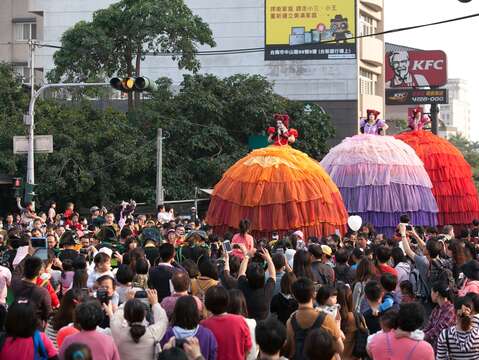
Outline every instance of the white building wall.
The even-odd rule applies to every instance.
[[[260,74],[275,82],[275,89],[278,93],[291,99],[302,100],[357,100],[357,60],[269,61],[265,61],[263,52],[245,54],[204,56],[200,58],[202,66],[200,73],[212,73],[223,78],[238,73]],[[186,0],[187,5],[206,22],[210,25],[217,45],[216,50],[264,47],[264,0]],[[37,7],[42,5],[44,24],[44,43],[59,45],[62,33],[80,20],[91,20],[93,11],[106,7],[114,0],[91,0],[73,1],[55,0],[43,1],[37,0]],[[142,74],[154,79],[163,76],[171,77],[175,83],[179,83],[184,72],[179,72],[176,63],[165,57],[147,57],[142,66]],[[55,49],[43,48],[39,51],[38,62],[47,72],[53,68],[53,55]],[[209,50],[208,46],[201,50]]]
[[[446,87],[449,91],[449,104],[443,105],[440,106],[440,118],[446,126],[457,129],[457,133],[460,134],[469,139],[471,135],[470,124],[471,120],[470,115],[470,107],[468,85],[467,81],[462,79],[449,79]]]

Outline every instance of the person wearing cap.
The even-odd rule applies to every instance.
[[[105,222],[105,219],[104,218],[100,216],[100,208],[97,206],[92,206],[90,209],[90,219],[88,220],[88,224],[98,226],[98,227]]]
[[[462,271],[466,278],[461,288],[458,292],[458,296],[464,296],[468,293],[474,293],[479,294],[479,262],[476,260],[470,260],[462,266]]]
[[[313,255],[313,261],[311,267],[316,283],[323,284],[327,284],[331,285],[334,284],[335,276],[334,269],[326,263],[327,259],[332,255],[332,251],[330,247],[326,245],[310,244],[308,247],[308,251]]]
[[[378,118],[380,112],[376,110],[372,109],[367,109],[367,118],[362,118],[360,121],[360,129],[361,133],[365,134],[376,135],[384,135],[385,131],[388,127],[384,120]]]

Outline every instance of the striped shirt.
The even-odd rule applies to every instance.
[[[437,346],[436,360],[472,360],[479,359],[479,328],[473,327],[468,331],[463,331],[457,330],[456,326],[452,326],[442,331],[438,339]]]
[[[47,337],[51,340],[53,344],[55,349],[58,349],[57,338],[57,331],[53,329],[53,327],[51,323],[51,321],[49,321],[45,329],[45,333]]]

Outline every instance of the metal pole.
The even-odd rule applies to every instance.
[[[431,114],[431,130],[433,134],[437,135],[438,133],[438,115],[439,111],[438,106],[437,104],[431,104],[430,112]]]
[[[34,120],[35,104],[36,100],[46,89],[51,88],[81,87],[111,86],[109,82],[101,83],[60,83],[48,84],[41,86],[36,92],[34,88],[34,51],[36,43],[32,42],[31,49],[31,68],[30,72],[32,88],[31,91],[31,96],[27,118],[29,122],[29,141],[27,165],[27,179],[25,189],[25,202],[33,201],[34,191]]]
[[[25,202],[33,202],[34,190],[34,125],[34,113],[30,111],[28,121],[29,119],[29,126],[27,167],[27,179],[25,189]],[[32,40],[29,41],[30,53],[30,74],[31,94],[31,98],[30,102],[32,102],[35,97],[35,49],[36,43]],[[34,202],[33,205],[34,208]]]
[[[162,128],[158,128],[160,129],[157,129],[157,166],[156,189],[156,203],[157,207],[164,204],[164,196],[162,182],[162,151],[163,141]]]

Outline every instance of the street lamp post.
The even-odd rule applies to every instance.
[[[25,187],[25,202],[33,202],[33,197],[35,196],[34,189],[34,174],[35,176],[34,167],[34,124],[35,103],[37,99],[46,89],[53,88],[85,87],[111,86],[109,82],[97,83],[60,83],[48,84],[41,86],[36,92],[34,88],[33,75],[31,78],[32,89],[28,112],[28,115],[25,116],[25,121],[29,128],[28,150],[27,167],[27,179]],[[31,67],[33,70],[33,60],[31,60]],[[34,50],[35,44],[32,45]]]

